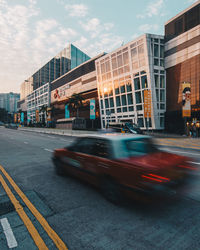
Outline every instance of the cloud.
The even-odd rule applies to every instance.
[[[69,5],[65,5],[65,8],[68,12],[69,10],[69,15],[73,17],[85,17],[87,15],[88,11],[88,7],[86,5],[82,4],[75,4],[71,5],[67,4]]]
[[[152,0],[143,12],[142,14],[138,14],[136,17],[140,19],[145,19],[147,17],[159,16],[163,16],[164,15],[164,11],[162,10],[166,9],[164,7],[164,0],[156,0],[156,1],[154,0],[153,2]]]
[[[142,24],[144,25],[140,25],[138,29],[143,33],[157,31],[159,29],[159,25],[157,24]]]

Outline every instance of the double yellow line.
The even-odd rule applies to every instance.
[[[0,164],[0,169],[11,185],[35,217],[47,233],[54,243],[59,250],[64,249],[62,250],[66,250],[68,249],[64,243],[53,229],[51,228],[46,220],[29,200],[26,196],[20,189],[9,175],[1,165]],[[0,175],[0,181],[4,189],[9,197],[15,208],[17,213],[19,215],[30,234],[35,243],[38,248],[43,250],[48,249],[48,248],[30,219],[25,212],[23,208],[20,204],[19,202],[13,194],[11,190],[6,183],[2,175]]]

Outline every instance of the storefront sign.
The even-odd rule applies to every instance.
[[[190,117],[191,115],[191,89],[190,85],[192,84],[188,83],[184,83],[186,82],[182,83],[182,116],[185,117]]]
[[[67,95],[67,90],[72,86],[69,84],[65,84],[67,85],[64,85],[52,91],[51,97],[52,101],[60,101],[66,99]]]
[[[27,111],[27,122],[30,123],[31,119],[31,112],[29,111]]]
[[[51,108],[47,108],[47,122],[50,122],[51,120]]]
[[[70,118],[70,113],[67,103],[65,106],[65,118]]]
[[[146,118],[150,118],[151,116],[151,90],[145,89],[144,92],[144,117]]]
[[[91,99],[90,102],[90,119],[93,119],[91,120],[95,119],[95,99]]]
[[[17,113],[15,113],[14,116],[14,123],[17,123]]]

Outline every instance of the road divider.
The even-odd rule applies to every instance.
[[[41,214],[29,200],[6,171],[0,164],[0,169],[10,184],[17,193],[22,200],[44,229],[48,235],[52,240],[56,246],[59,250],[66,250],[68,249],[65,244],[60,238],[54,230],[50,227],[48,223],[45,219]],[[24,211],[23,208],[13,194],[3,178],[1,174],[0,176],[0,181],[2,184],[6,192],[14,205],[17,212],[23,221],[28,230],[39,249],[48,249],[37,231],[32,223],[29,218]]]

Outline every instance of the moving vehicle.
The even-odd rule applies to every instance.
[[[96,135],[89,135],[86,137],[80,137],[71,145],[65,148],[55,150],[52,159],[55,165],[55,169],[57,174],[67,173],[80,178],[100,188],[105,197],[109,200],[115,203],[119,202],[123,196],[127,194],[130,191],[136,191],[149,194],[172,191],[183,184],[189,177],[191,172],[196,170],[189,162],[190,159],[182,156],[160,151],[153,143],[151,137],[142,135],[118,134],[101,134]]]
[[[111,122],[108,124],[108,128],[111,129],[116,132],[126,133],[139,134],[143,134],[143,132],[136,124],[129,122]]]
[[[17,124],[11,123],[7,124],[5,124],[5,128],[17,129],[18,128]]]

